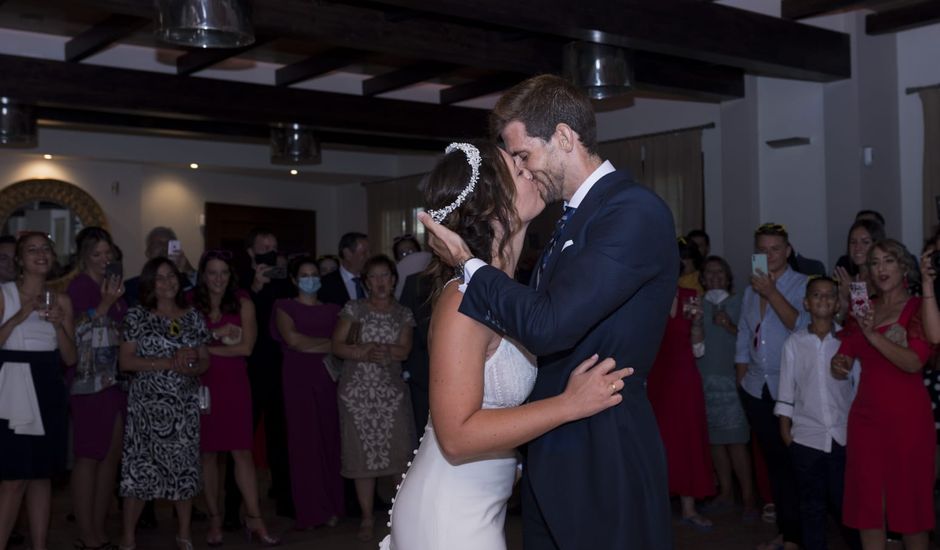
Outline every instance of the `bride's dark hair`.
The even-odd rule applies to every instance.
[[[467,196],[466,200],[443,220],[442,225],[455,232],[464,240],[474,257],[489,263],[493,261],[494,245],[500,259],[505,260],[513,230],[518,224],[518,217],[514,209],[515,189],[512,177],[499,149],[494,143],[480,140],[469,142],[480,151],[481,161],[478,180],[472,193]],[[444,155],[420,186],[424,194],[427,210],[441,209],[452,203],[468,184],[471,174],[471,168],[464,151],[456,150]],[[453,269],[443,263],[435,256],[427,271],[434,280],[432,296],[436,296],[446,281],[455,275]],[[498,233],[494,226],[499,227]]]

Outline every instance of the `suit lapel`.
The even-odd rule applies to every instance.
[[[584,226],[600,208],[603,203],[604,199],[615,185],[623,185],[630,181],[629,174],[621,171],[615,171],[606,175],[596,182],[584,198],[579,206],[570,217],[555,244],[555,249],[551,256],[539,282],[539,288],[543,288],[552,278],[555,267],[562,255],[562,250],[566,241],[580,234]],[[581,247],[584,243],[576,243],[571,246]],[[543,254],[547,253],[547,249]]]

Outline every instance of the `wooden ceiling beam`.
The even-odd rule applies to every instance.
[[[879,0],[782,0],[781,5],[781,17],[786,19],[795,20],[818,16],[841,11],[865,8],[869,5],[876,3]]]
[[[309,57],[304,60],[277,69],[275,73],[275,85],[280,86],[286,86],[313,78],[348,66],[361,61],[369,56],[369,52],[347,48],[335,48]]]
[[[875,35],[894,33],[937,23],[940,19],[940,0],[927,0],[922,2],[872,14],[866,16],[866,34]]]
[[[505,90],[517,83],[525,79],[527,75],[511,74],[502,73],[485,77],[462,84],[457,85],[446,88],[440,91],[440,103],[444,105],[448,105],[484,96]]]
[[[727,66],[709,65],[686,59],[647,52],[637,52],[634,56],[634,78],[637,90],[673,94],[679,93],[692,99],[711,102],[717,102],[745,97],[744,77],[745,73],[742,69]]]
[[[250,50],[261,46],[271,40],[267,38],[256,37],[255,42],[246,46],[235,48],[207,48],[191,49],[186,53],[176,58],[177,74],[183,76],[187,76],[222,62]]]
[[[65,45],[65,60],[69,62],[78,62],[106,48],[118,40],[134,32],[150,22],[149,19],[130,15],[118,14],[112,14],[102,21],[69,40]]]
[[[208,120],[183,119],[158,116],[81,110],[51,107],[36,107],[35,112],[40,125],[80,129],[104,129],[134,133],[142,133],[184,137],[209,137],[242,141],[266,142],[270,139],[270,126],[263,124],[254,124]],[[317,131],[317,137],[324,146],[332,145],[388,148],[421,151],[440,151],[449,141],[445,140],[400,137],[393,140],[381,136],[339,131]]]
[[[709,63],[734,66],[753,73],[776,77],[816,81],[830,81],[851,77],[850,35],[718,4],[694,2],[650,2],[646,0],[584,0],[575,3],[568,0],[518,0],[508,3],[503,0],[434,0],[373,0],[377,4],[424,11],[436,16],[443,16],[492,25],[498,25],[575,40],[581,40],[693,59]]]
[[[264,124],[276,122],[294,122],[308,124],[319,130],[444,140],[484,134],[487,114],[484,110],[380,98],[368,98],[352,95],[201,78],[191,78],[144,71],[62,62],[0,54],[0,73],[7,76],[0,80],[0,96],[28,98],[40,107],[64,107],[83,110],[145,114],[187,119]]]
[[[452,71],[457,68],[454,64],[435,62],[424,62],[405,67],[367,79],[362,82],[362,94],[369,97],[403,88],[438,77]]]

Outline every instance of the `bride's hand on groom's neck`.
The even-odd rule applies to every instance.
[[[455,266],[465,262],[473,257],[472,253],[459,235],[444,226],[433,221],[429,215],[425,212],[418,213],[418,219],[425,227],[429,233],[428,243],[435,254],[439,256],[444,263],[451,266]]]

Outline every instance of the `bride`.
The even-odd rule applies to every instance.
[[[391,533],[379,546],[385,550],[504,550],[504,525],[506,506],[517,473],[516,447],[564,423],[589,416],[621,402],[622,379],[633,369],[614,370],[614,360],[589,357],[572,372],[565,391],[558,396],[524,404],[537,376],[533,358],[514,342],[457,312],[463,295],[457,280],[444,281],[444,274],[453,272],[436,259],[430,270],[436,278],[436,300],[429,333],[430,365],[430,420],[409,471],[404,476],[391,511]],[[529,222],[545,207],[531,174],[515,166],[512,158],[492,143],[452,143],[427,179],[425,193],[433,219],[461,235],[474,255],[513,276]]]

